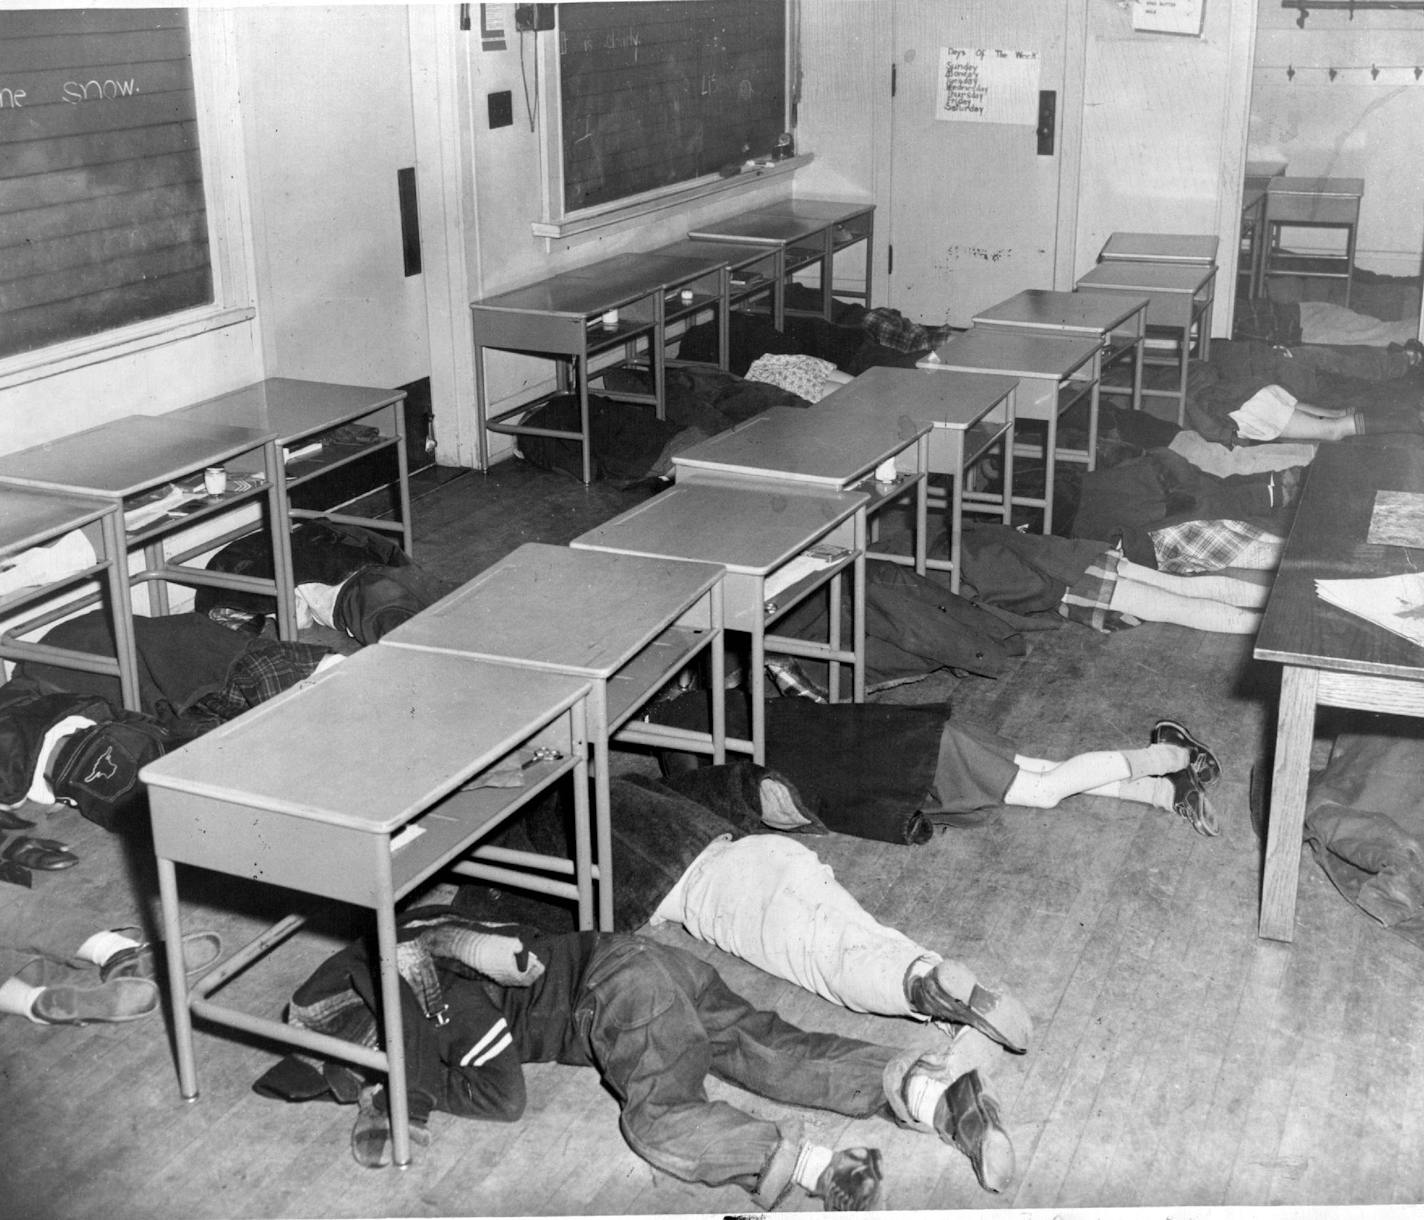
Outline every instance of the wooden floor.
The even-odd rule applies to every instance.
[[[1180,819],[1146,807],[1078,797],[1054,811],[1011,810],[913,849],[833,837],[820,849],[845,885],[885,922],[1009,985],[1025,1000],[1038,1026],[1030,1054],[1004,1057],[992,1077],[1018,1151],[1018,1175],[1004,1196],[987,1196],[955,1150],[879,1121],[805,1115],[826,1143],[880,1145],[889,1167],[884,1207],[897,1210],[1401,1204],[1424,1203],[1424,1049],[1420,951],[1375,925],[1340,898],[1305,854],[1295,943],[1264,943],[1255,936],[1260,851],[1247,817],[1247,780],[1267,729],[1276,674],[1250,661],[1247,642],[1155,624],[1105,637],[1070,624],[1033,636],[1033,651],[1000,680],[940,677],[883,694],[902,703],[952,699],[955,714],[1001,730],[1040,757],[1143,742],[1155,717],[1174,714],[1218,748],[1226,770],[1218,791],[1222,837],[1201,839]],[[498,1126],[434,1116],[432,1144],[407,1171],[363,1171],[347,1152],[352,1110],[323,1103],[289,1105],[257,1097],[250,1084],[276,1058],[270,1046],[199,1032],[200,1099],[181,1101],[163,1019],[68,1030],[0,1019],[0,1216],[167,1220],[219,1217],[326,1217],[736,1213],[752,1206],[740,1189],[690,1186],[655,1172],[621,1141],[615,1105],[590,1069],[532,1067],[529,1113],[517,1126]],[[442,575],[462,580],[525,540],[566,541],[637,497],[509,465],[449,482],[416,504],[416,557]],[[41,903],[60,935],[126,922],[149,881],[142,853],[121,854],[117,840],[71,814],[56,814],[41,830],[76,843],[82,865],[0,899]],[[931,1044],[938,1034],[908,1021],[852,1015],[665,930],[657,935],[714,959],[736,988],[802,1023],[908,1046]],[[348,914],[317,909],[314,930],[231,986],[228,995],[275,1016],[294,985],[353,927]],[[281,912],[281,894],[181,871],[187,926],[218,928],[231,946]],[[777,1108],[714,1083],[714,1092],[771,1115]],[[787,1210],[818,1209],[799,1194]]]

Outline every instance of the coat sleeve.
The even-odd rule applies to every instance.
[[[448,1095],[442,1108],[461,1116],[501,1122],[515,1122],[523,1115],[527,1095],[518,1043],[505,1015],[478,980],[445,976],[444,996],[451,1019],[443,1031],[441,1056],[446,1064]]]

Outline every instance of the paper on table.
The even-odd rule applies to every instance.
[[[1424,573],[1407,573],[1388,577],[1355,579],[1315,580],[1316,592],[1322,599],[1374,624],[1424,647]]]

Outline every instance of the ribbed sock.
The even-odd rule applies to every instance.
[[[796,1165],[793,1171],[793,1181],[807,1191],[814,1193],[818,1186],[822,1175],[832,1160],[833,1152],[829,1147],[804,1142],[799,1149]]]

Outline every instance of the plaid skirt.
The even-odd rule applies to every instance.
[[[1110,608],[1118,577],[1118,566],[1123,553],[1115,548],[1103,552],[1065,592],[1057,607],[1058,613],[1064,618],[1084,624],[1100,632],[1107,633],[1140,625],[1143,620]]]

